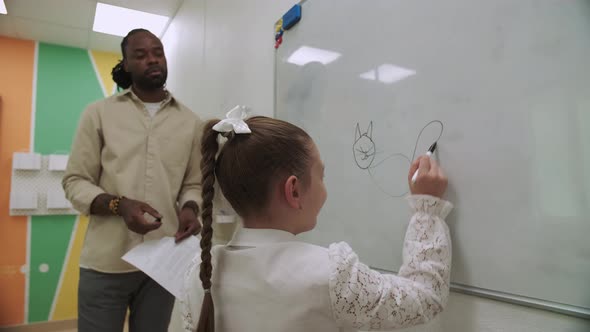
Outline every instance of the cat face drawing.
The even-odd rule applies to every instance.
[[[359,123],[356,124],[353,148],[354,161],[361,170],[366,170],[371,180],[382,192],[391,197],[397,198],[402,197],[408,193],[408,187],[406,173],[410,166],[412,160],[414,160],[419,146],[425,148],[434,142],[436,142],[442,137],[444,126],[440,120],[433,120],[424,126],[418,135],[411,159],[403,153],[397,152],[383,153],[386,151],[379,151],[379,158],[377,158],[377,150],[375,141],[373,135],[373,122],[371,121],[366,131],[362,133]],[[426,132],[425,138],[421,138],[424,132]]]
[[[368,169],[372,164],[375,158],[376,152],[376,147],[372,137],[373,124],[371,121],[366,132],[361,132],[360,126],[357,122],[355,134],[355,140],[353,146],[353,153],[355,161],[358,167],[362,169]]]

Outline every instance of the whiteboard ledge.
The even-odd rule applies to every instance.
[[[490,290],[472,286],[469,286],[457,283],[451,283],[450,289],[457,293],[461,293],[471,295],[528,307],[545,310],[580,318],[590,319],[590,308],[585,308],[549,301],[506,293],[499,291]],[[390,274],[394,273],[397,274],[397,272],[389,271],[371,267],[373,269],[382,273]]]
[[[455,283],[451,283],[451,290],[458,293],[462,293],[510,303],[554,312],[567,315],[586,319],[590,319],[590,309],[555,302],[543,300],[496,291],[489,290]]]

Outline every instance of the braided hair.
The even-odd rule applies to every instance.
[[[125,71],[124,66],[124,61],[126,58],[126,49],[128,42],[129,37],[139,32],[143,32],[152,33],[145,29],[139,28],[130,31],[123,39],[121,43],[121,51],[123,59],[118,62],[113,68],[111,73],[113,80],[117,85],[117,90],[129,88],[132,84],[132,80],[131,73]]]
[[[219,149],[219,145],[217,141],[218,133],[211,129],[217,121],[213,120],[206,124],[203,134],[202,145],[201,149],[202,157],[200,166],[202,174],[202,205],[201,218],[203,225],[201,232],[201,259],[200,272],[199,276],[205,293],[197,328],[197,332],[214,332],[214,306],[211,291],[211,277],[212,273],[211,256],[212,236],[213,232],[212,225],[212,203],[214,195],[215,172],[216,156]]]

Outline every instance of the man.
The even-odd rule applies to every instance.
[[[200,198],[200,151],[201,119],[171,96],[164,86],[167,78],[167,64],[161,40],[147,30],[137,29],[130,32],[121,43],[123,59],[113,70],[113,79],[124,91],[89,106],[82,115],[63,182],[66,196],[81,213],[90,215],[90,221],[80,259],[80,275],[78,300],[79,332],[122,331],[128,308],[130,331],[167,331],[175,298],[149,277],[121,259],[124,254],[139,243],[168,236],[175,236],[176,242],[181,241],[199,231],[197,202]]]

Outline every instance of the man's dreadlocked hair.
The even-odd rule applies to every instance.
[[[117,84],[118,90],[123,89],[127,89],[132,85],[132,81],[131,74],[124,69],[124,61],[126,58],[126,54],[125,50],[128,43],[128,38],[133,35],[139,32],[146,32],[151,33],[148,30],[139,28],[130,31],[123,39],[121,43],[121,50],[123,58],[117,64],[112,70],[111,74],[112,74],[113,81]]]

